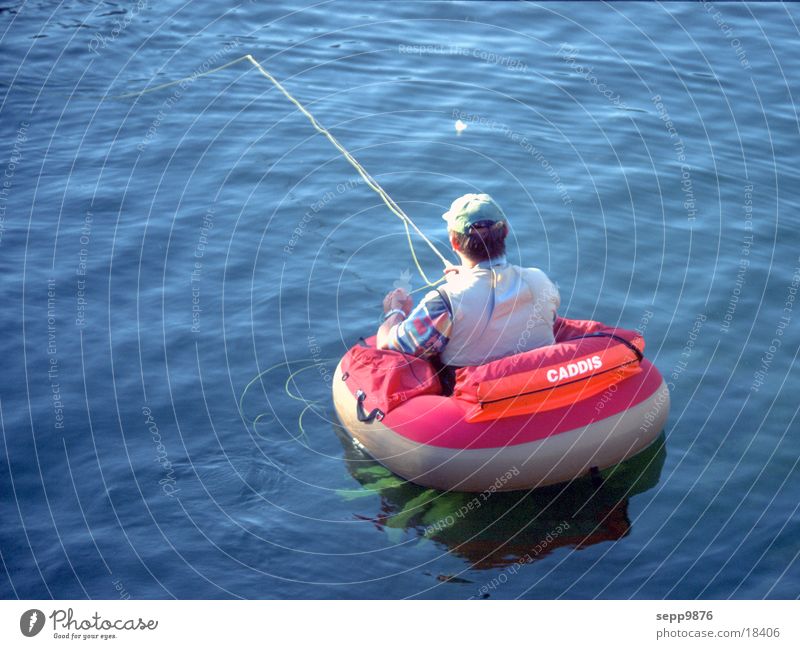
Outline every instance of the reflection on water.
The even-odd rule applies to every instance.
[[[344,448],[346,465],[350,473],[363,487],[361,492],[343,491],[339,494],[346,499],[355,499],[378,493],[381,498],[379,511],[369,518],[377,528],[399,541],[405,533],[413,533],[424,539],[443,544],[451,553],[462,556],[475,570],[503,567],[520,562],[531,562],[543,557],[559,547],[583,548],[601,542],[621,539],[630,532],[631,524],[627,511],[630,497],[647,491],[658,483],[666,456],[664,433],[649,447],[629,460],[601,472],[599,479],[586,478],[531,491],[484,493],[443,492],[414,485],[393,474],[356,446],[344,430],[337,426],[336,431]]]

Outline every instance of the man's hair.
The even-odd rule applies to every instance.
[[[507,233],[505,221],[497,221],[486,227],[471,227],[468,233],[453,232],[459,248],[471,261],[478,262],[485,261],[505,254],[505,240]]]

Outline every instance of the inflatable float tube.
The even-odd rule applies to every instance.
[[[475,492],[531,489],[567,481],[616,465],[648,447],[661,433],[671,405],[668,389],[659,371],[643,357],[644,341],[639,332],[610,327],[594,321],[558,318],[554,326],[555,344],[508,357],[479,366],[457,369],[454,394],[443,397],[437,374],[429,362],[397,352],[376,349],[374,336],[352,347],[338,364],[332,383],[334,406],[344,428],[362,449],[394,473],[411,482],[436,489]]]

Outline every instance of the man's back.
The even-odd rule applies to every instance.
[[[558,290],[541,270],[507,264],[504,257],[480,263],[471,268],[460,266],[456,272],[448,273],[448,281],[437,290],[429,292],[407,318],[389,331],[386,348],[426,357],[438,354],[443,364],[455,367],[477,365],[554,342],[552,328],[560,301]]]
[[[450,274],[448,282],[439,289],[448,299],[452,317],[452,324],[446,345],[440,354],[443,364],[458,367],[479,364],[554,343],[552,329],[560,299],[556,288],[543,271],[535,268],[524,268],[506,263],[505,257],[477,264],[474,268],[460,268],[458,273]]]

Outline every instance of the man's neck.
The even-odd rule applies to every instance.
[[[491,265],[498,262],[505,263],[505,255],[500,255],[492,259],[480,262],[474,261],[470,259],[458,251],[456,251],[461,261],[462,266],[469,269],[472,269],[480,265],[488,267],[490,266],[490,262],[494,262]]]
[[[457,253],[461,261],[462,266],[469,269],[474,268],[477,264],[477,262],[473,261],[458,251]]]

